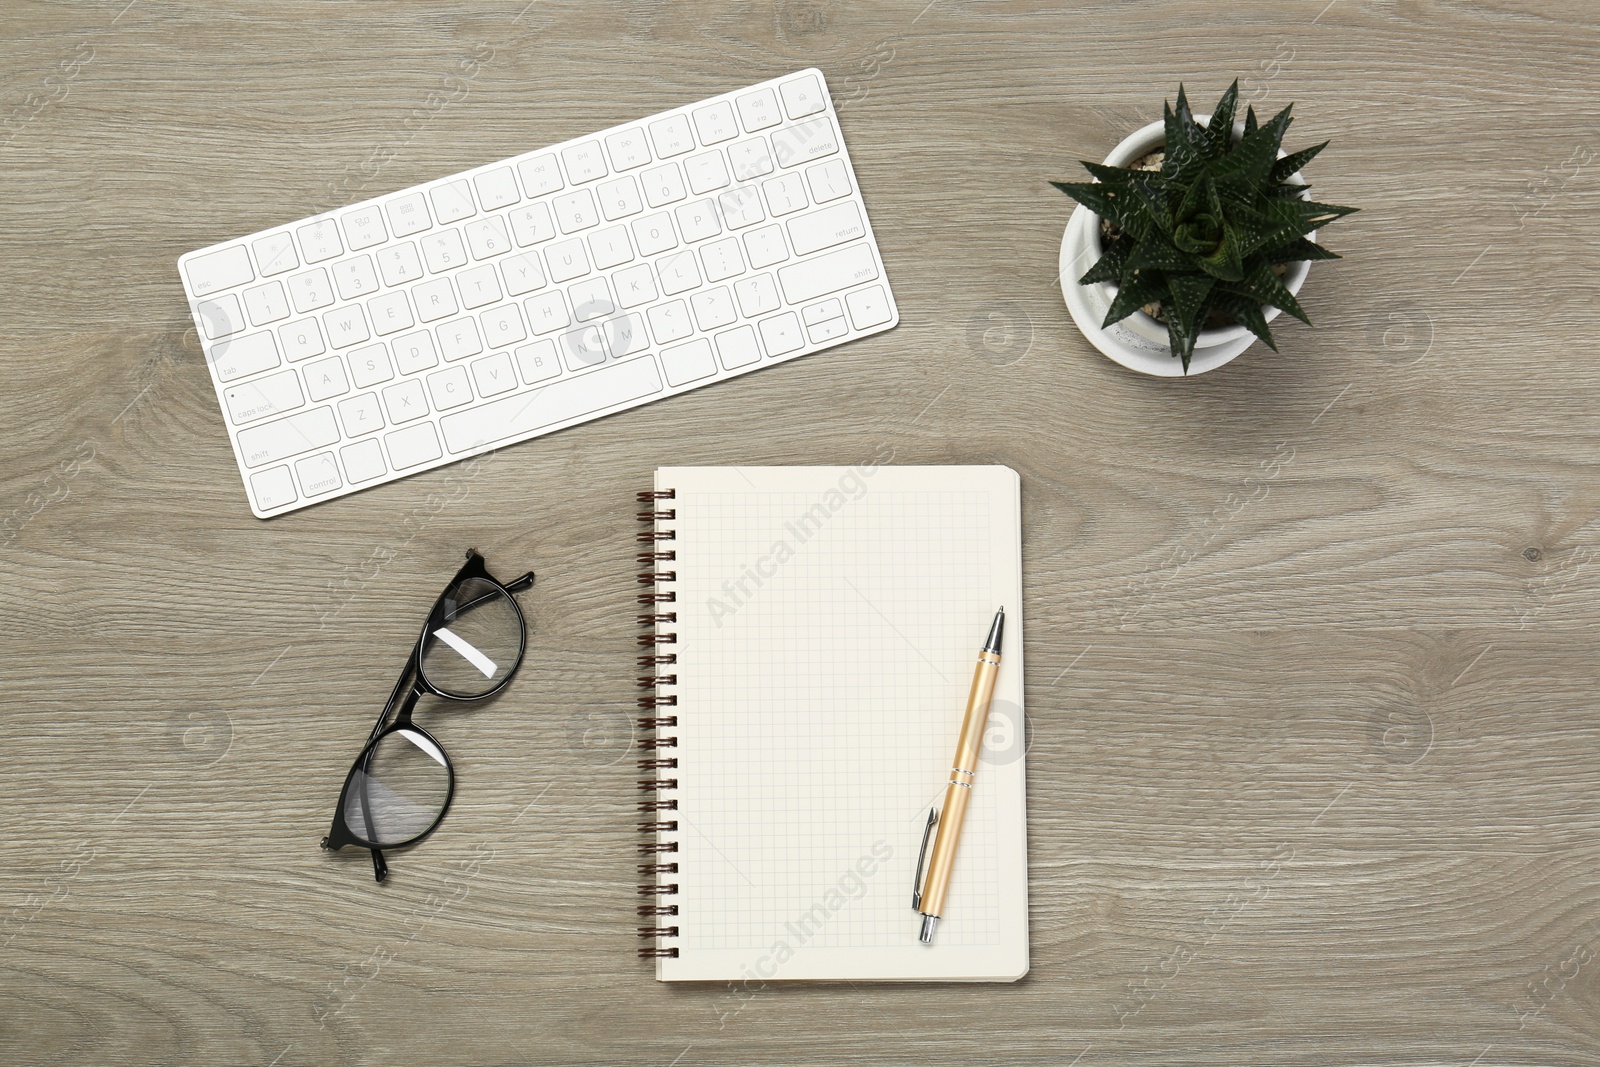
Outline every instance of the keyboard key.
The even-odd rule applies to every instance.
[[[435,187],[429,193],[435,217],[442,225],[468,218],[478,213],[473,200],[469,183],[464,180],[454,180]]]
[[[462,266],[466,261],[466,254],[459,229],[449,229],[434,233],[422,238],[421,245],[428,269],[432,273],[438,273]]]
[[[340,448],[340,455],[348,480],[353,484],[368,481],[381,476],[387,472],[379,442],[375,439],[369,439]]]
[[[775,218],[809,206],[804,190],[800,174],[796,173],[788,173],[766,181],[761,185],[767,201],[769,213]]]
[[[758,91],[742,95],[736,98],[740,116],[745,131],[754,132],[780,123],[783,119],[776,96],[771,88],[765,88]]]
[[[824,254],[807,261],[780,268],[777,273],[786,301],[792,304],[801,303],[879,276],[871,247],[863,243]]]
[[[284,356],[291,363],[323,353],[325,348],[321,332],[316,320],[312,318],[306,318],[279,327],[278,333]]]
[[[844,319],[840,316],[814,325],[810,325],[806,327],[808,338],[812,344],[823,344],[848,332],[848,328]]]
[[[492,216],[463,227],[472,256],[476,260],[482,260],[503,254],[511,249],[511,242],[507,234],[505,220],[499,216]]]
[[[453,286],[448,278],[440,278],[414,286],[411,290],[413,302],[419,318],[423,323],[436,321],[454,314],[458,311]]]
[[[733,323],[738,317],[730,290],[724,285],[695,294],[690,300],[697,324],[703,332]]]
[[[771,135],[774,155],[780,167],[787,168],[818,159],[838,151],[838,143],[831,120],[827,116],[823,117],[777,131]]]
[[[670,216],[667,212],[659,212],[634,221],[631,225],[640,255],[645,256],[652,256],[676,247],[677,240]]]
[[[372,205],[343,214],[340,219],[344,231],[346,247],[352,252],[383,243],[387,238],[379,207]]]
[[[323,268],[317,268],[291,277],[288,281],[290,297],[297,313],[304,314],[310,311],[333,304],[333,292]]]
[[[351,376],[357,388],[367,388],[392,379],[394,375],[385,344],[376,343],[351,351],[347,356]]]
[[[787,312],[759,322],[761,339],[769,355],[775,357],[800,349],[805,345],[798,316],[793,312]]]
[[[740,250],[740,243],[738,237],[729,237],[702,245],[701,253],[707,282],[716,282],[744,273],[744,266]]]
[[[514,239],[521,248],[548,240],[557,235],[547,207],[542,202],[515,209],[509,213]]]
[[[521,198],[515,177],[510,167],[501,167],[477,176],[473,180],[479,201],[485,211],[492,211],[517,203]]]
[[[337,465],[331,452],[300,460],[295,463],[295,470],[303,490],[308,498],[326,494],[342,486]]]
[[[821,204],[849,194],[852,189],[846,165],[843,160],[836,159],[807,168],[804,173],[814,202]]]
[[[471,364],[472,375],[480,397],[488,398],[508,391],[517,387],[518,383],[511,356],[509,352],[501,352],[479,360]]]
[[[743,228],[764,221],[765,217],[761,207],[760,196],[756,186],[750,185],[736,188],[720,194],[718,200],[725,225],[731,230]]]
[[[246,327],[246,321],[238,299],[234,294],[225,294],[215,299],[198,302],[195,306],[195,312],[201,323],[205,335],[208,339],[226,336],[238,332]]]
[[[383,402],[391,423],[398,424],[420,417],[428,413],[428,409],[421,382],[412,378],[382,389]]]
[[[601,277],[581,282],[569,287],[568,295],[574,319],[579,322],[585,322],[615,313],[615,308],[606,279]]]
[[[463,307],[470,309],[487,306],[501,299],[498,274],[493,265],[486,265],[464,271],[455,276],[456,283],[459,288]]]
[[[480,314],[484,339],[490,348],[496,348],[525,339],[528,335],[520,312],[516,304],[505,304]]]
[[[246,466],[253,468],[280,461],[302,453],[331,446],[341,440],[331,407],[319,407],[270,422],[243,429],[237,435],[238,448]]]
[[[579,189],[555,198],[554,203],[555,216],[562,233],[573,233],[597,224],[599,219],[590,189]]]
[[[662,294],[670,296],[696,288],[701,284],[695,257],[692,251],[685,250],[662,258],[657,261],[657,270]]]
[[[701,145],[711,145],[736,137],[740,131],[733,107],[729,102],[723,100],[709,106],[694,109],[692,114]]]
[[[725,160],[721,151],[713,150],[687,159],[684,164],[690,190],[697,196],[722,187],[728,184],[729,178]]]
[[[438,358],[432,335],[428,330],[424,329],[395,338],[391,343],[393,359],[400,374],[409,375],[437,366]]]
[[[643,206],[636,180],[631,176],[625,176],[610,182],[602,183],[597,189],[601,211],[607,221],[613,221],[639,212]]]
[[[251,246],[261,277],[269,277],[293,269],[300,264],[295,253],[292,235],[285,231],[254,241]]]
[[[643,186],[646,202],[654,208],[683,199],[687,193],[680,169],[676,163],[668,163],[663,166],[642,172],[640,176]]]
[[[809,326],[843,316],[843,306],[837,298],[831,298],[808,306],[801,309],[802,321]]]
[[[230,338],[216,343],[207,350],[207,355],[219,380],[225,382],[244,377],[278,366],[280,359],[271,332],[261,332]]]
[[[647,313],[653,337],[657,345],[666,344],[689,336],[695,331],[690,317],[688,305],[681,299],[649,308]]]
[[[597,231],[589,236],[589,243],[592,255],[592,262],[596,270],[606,270],[634,259],[627,233],[627,226],[617,225]]]
[[[563,149],[561,155],[568,179],[574,185],[585,183],[605,176],[608,172],[599,141],[591,140]]]
[[[550,340],[541,340],[515,349],[514,353],[523,382],[530,385],[558,376],[561,370],[554,343]]]
[[[710,340],[699,338],[686,344],[661,350],[660,356],[664,372],[669,384],[674,388],[711,375],[718,371]]]
[[[252,280],[256,276],[251,268],[249,255],[243,245],[235,245],[217,252],[194,257],[185,262],[184,271],[189,281],[191,292],[196,295],[204,295],[228,289]]]
[[[731,370],[761,361],[761,354],[754,328],[749,325],[742,325],[735,329],[716,335],[715,342],[718,354],[724,368]]]
[[[776,310],[782,306],[772,274],[766,273],[743,279],[735,283],[733,288],[742,314],[746,317],[753,317]]]
[[[296,232],[300,245],[304,262],[310,264],[323,261],[340,255],[343,251],[334,220],[324,219],[298,228]]]
[[[857,330],[863,330],[889,321],[892,317],[888,300],[884,289],[880,286],[874,285],[850,294],[846,298],[851,320]]]
[[[404,242],[378,251],[375,255],[381,277],[385,285],[394,286],[418,280],[423,276],[423,270],[416,244],[412,242]]]
[[[552,153],[545,153],[521,162],[517,166],[517,170],[522,180],[523,187],[528,197],[533,198],[559,191],[565,185],[556,156]]]
[[[438,459],[442,456],[436,431],[431,423],[423,422],[385,435],[384,442],[389,454],[391,466],[398,471]]]
[[[385,424],[380,411],[376,393],[364,393],[339,402],[337,406],[346,437],[357,437],[382,428]]]
[[[409,236],[431,228],[432,222],[426,204],[426,198],[420,192],[401,196],[387,202],[385,208],[393,235],[397,238]]]
[[[603,328],[607,349],[613,359],[621,358],[646,349],[650,343],[646,330],[643,316],[638,314],[628,314],[607,319],[603,324]]]
[[[860,238],[866,235],[865,223],[854,202],[846,202],[790,219],[787,224],[795,255],[804,256],[831,246]]]
[[[368,311],[375,333],[381,337],[413,326],[413,317],[404,290],[389,291],[366,302]]]
[[[426,380],[435,410],[444,411],[459,407],[470,402],[473,398],[465,366],[458,365],[427,375]]]
[[[712,199],[703,199],[681,206],[675,209],[678,226],[684,241],[691,243],[702,240],[720,233],[721,229]]]
[[[370,334],[360,305],[352,304],[324,313],[323,318],[326,335],[334,348],[342,348],[368,340]]]
[[[306,388],[311,401],[318,402],[342,395],[350,390],[343,361],[338,355],[307,365],[304,369]]]
[[[293,479],[288,466],[284,465],[251,475],[250,482],[253,496],[258,510],[269,511],[293,502],[298,499]]]
[[[374,292],[378,289],[378,277],[370,256],[363,255],[332,265],[331,270],[334,282],[341,299],[350,301]]]
[[[476,322],[472,317],[463,317],[443,324],[436,329],[440,350],[446,361],[453,361],[483,352],[483,348]]]
[[[550,279],[558,283],[568,281],[588,273],[590,268],[585,250],[585,243],[580,239],[574,239],[549,246],[545,254]]]
[[[825,105],[825,98],[814,74],[806,74],[781,83],[780,88],[787,113],[790,119],[797,119],[820,111]]]
[[[305,403],[297,373],[291,369],[259,378],[224,391],[224,398],[231,420],[237,425],[294,410]]]
[[[642,127],[635,127],[608,136],[605,142],[612,169],[618,172],[626,171],[650,162],[652,158],[646,142],[646,135]]]
[[[630,308],[657,300],[657,294],[653,271],[649,264],[642,263],[616,272],[612,277],[616,290],[618,302],[622,308]]]
[[[731,145],[727,151],[735,180],[744,181],[771,173],[775,168],[765,137],[756,137]]]
[[[611,365],[522,394],[509,396],[440,420],[440,428],[451,452],[461,452],[508,438],[525,436],[538,430],[566,422],[661,391],[661,382],[654,360],[649,356]]]
[[[681,114],[677,114],[649,123],[648,127],[656,156],[664,159],[690,151],[696,147],[687,117]]]
[[[782,261],[788,258],[788,253],[781,227],[777,225],[770,225],[746,232],[744,239],[746,249],[752,269],[760,269]]]
[[[599,325],[591,325],[564,333],[558,338],[558,346],[564,354],[568,366],[574,371],[580,371],[604,362],[608,357],[603,330]]]
[[[542,335],[570,325],[571,321],[561,290],[553,290],[547,293],[524,300],[523,305],[530,330],[536,335]]]
[[[538,253],[531,252],[517,255],[509,258],[499,265],[505,282],[505,291],[508,296],[518,296],[542,288],[546,283]]]

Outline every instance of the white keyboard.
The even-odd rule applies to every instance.
[[[821,71],[811,69],[185,255],[180,270],[253,512],[264,519],[892,328],[898,313]]]

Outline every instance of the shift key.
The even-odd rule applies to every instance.
[[[331,407],[323,406],[272,422],[241,430],[237,436],[238,449],[247,467],[252,468],[280,460],[312,449],[330,446],[341,438]]]
[[[847,247],[804,262],[781,268],[777,273],[787,301],[793,305],[879,277],[871,246],[863,243]]]

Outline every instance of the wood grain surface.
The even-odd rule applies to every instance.
[[[0,8],[0,612],[0,997],[0,1062],[22,1064],[1355,1064],[1600,1064],[1600,729],[1595,725],[1600,367],[1594,356],[1600,223],[1600,28],[1580,0],[1253,0],[1048,6],[1028,0],[789,0],[730,3],[7,0]],[[664,986],[633,953],[633,495],[659,463],[852,463],[887,445],[898,463],[1009,463],[1023,476],[1027,597],[1032,974],[1015,986]],[[814,64],[827,72],[903,317],[891,333],[264,523],[249,513],[175,270],[180,253]],[[1049,187],[1156,115],[1180,82],[1208,102],[1234,77],[1261,110],[1297,102],[1291,147],[1334,139],[1308,173],[1324,199],[1364,209],[1325,234],[1344,260],[1314,266],[1302,297],[1316,328],[1280,320],[1280,344],[1189,382],[1138,378],[1097,354],[1070,323],[1054,273],[1070,202]],[[363,853],[318,851],[342,777],[402,661],[420,614],[471,545],[504,575],[535,568],[529,662],[508,692],[484,708],[422,711],[455,758],[461,782],[446,826],[376,886]]]

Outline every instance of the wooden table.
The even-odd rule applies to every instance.
[[[1549,1],[1255,0],[1051,7],[1032,2],[367,4],[8,0],[0,14],[0,266],[0,534],[5,833],[0,840],[0,1059],[7,1063],[370,1064],[482,1063],[1589,1064],[1600,1062],[1599,734],[1594,722],[1600,366],[1595,362],[1599,36],[1588,4]],[[1010,463],[1024,479],[1033,972],[1012,986],[665,987],[633,953],[633,495],[657,463],[852,463],[887,441],[899,463]],[[904,318],[892,333],[265,523],[250,516],[174,268],[182,252],[814,64],[828,74]],[[1204,105],[1234,77],[1261,110],[1298,102],[1290,146],[1335,140],[1309,172],[1322,198],[1364,208],[1325,234],[1344,261],[1316,265],[1301,296],[1317,328],[1280,321],[1281,356],[1260,348],[1195,381],[1141,379],[1096,354],[1069,321],[1054,272],[1070,202],[1050,188],[1154,116],[1182,79]],[[318,852],[339,784],[429,601],[472,544],[502,573],[537,568],[529,666],[500,701],[436,717],[462,775],[445,829],[375,886],[363,852]]]

